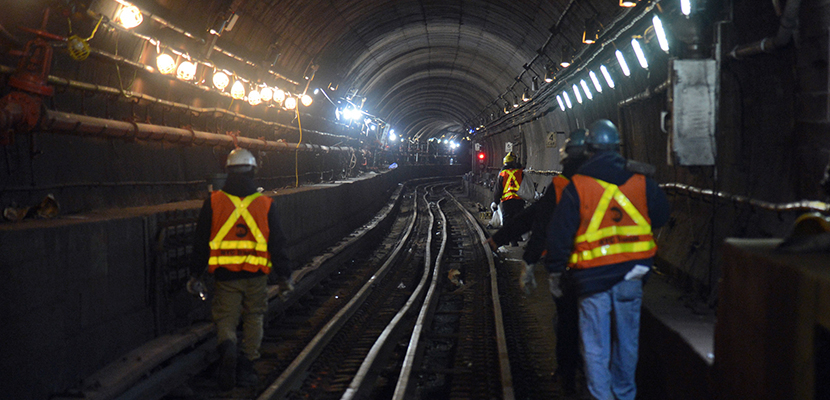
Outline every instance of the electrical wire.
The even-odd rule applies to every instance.
[[[302,131],[301,120],[299,110],[299,103],[295,109],[298,123],[299,137],[295,152],[295,187],[299,187],[298,159],[299,151],[300,144],[302,143],[303,132]]]

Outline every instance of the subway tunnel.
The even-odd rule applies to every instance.
[[[186,292],[195,226],[203,201],[224,185],[226,156],[236,147],[251,150],[258,163],[256,183],[279,209],[292,270],[305,272],[374,220],[410,186],[436,179],[450,180],[485,232],[493,185],[507,153],[514,154],[540,193],[562,168],[560,152],[569,133],[606,118],[618,127],[623,157],[649,165],[648,175],[662,187],[672,207],[668,223],[653,233],[658,247],[652,283],[646,285],[640,334],[639,399],[830,399],[830,223],[828,219],[830,126],[827,2],[812,0],[566,0],[529,1],[461,0],[296,1],[236,0],[3,0],[0,4],[0,266],[3,297],[0,397],[9,399],[124,398],[153,372],[174,363],[159,359],[145,371],[137,366],[203,325],[198,346],[192,341],[178,349],[207,348],[202,365],[215,361],[207,305]],[[493,296],[511,305],[507,291],[516,292],[521,244],[496,253],[493,273],[504,277]],[[475,398],[567,398],[557,386],[530,388],[517,386]],[[550,297],[538,294],[516,300],[545,316],[553,306]],[[549,369],[539,370],[510,359],[514,372],[554,378],[552,353]],[[508,351],[525,340],[509,326],[518,320],[505,311]],[[176,385],[134,398],[172,398]],[[100,378],[118,368],[126,369],[119,386]],[[311,280],[297,279],[294,286],[315,293]],[[543,271],[537,270],[541,292],[547,291]],[[481,238],[468,236],[467,247],[481,245]]]

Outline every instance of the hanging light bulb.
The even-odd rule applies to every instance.
[[[525,89],[525,90],[522,95],[522,100],[523,102],[527,102],[531,100],[531,98],[529,95],[528,89]]]
[[[266,86],[260,90],[261,101],[266,102],[271,101],[273,98],[273,91],[270,87]]]
[[[574,84],[572,85],[573,91],[574,93],[578,103],[582,104],[583,103],[581,95],[579,89],[576,84]]]
[[[238,100],[243,99],[245,95],[245,89],[243,84],[240,80],[236,80],[232,86],[231,89],[231,97]]]
[[[600,27],[599,21],[594,17],[590,17],[585,23],[583,34],[582,43],[587,44],[591,44],[595,43],[598,39],[599,35]]]
[[[639,0],[620,0],[619,2],[619,6],[628,8],[630,7],[634,7],[637,5],[638,1]]]
[[[631,43],[639,62],[639,63],[643,69],[647,69],[648,68],[648,64],[644,53],[639,43],[636,39],[632,39]]]
[[[594,86],[598,93],[602,93],[602,88],[596,74],[592,70],[588,72]]]
[[[285,99],[284,103],[284,107],[289,110],[294,110],[297,106],[297,98],[292,96],[287,96]]]
[[[133,5],[129,5],[122,8],[117,18],[116,19],[124,28],[129,29],[136,27],[143,22],[143,16],[141,12],[137,7]]]
[[[560,66],[564,68],[567,68],[571,65],[570,61],[564,60],[560,62]]]
[[[531,81],[531,91],[535,92],[538,91],[539,87],[538,82],[538,77],[534,76]]]
[[[286,93],[282,89],[278,89],[274,92],[273,99],[275,101],[281,103],[286,100]]]
[[[601,65],[600,68],[601,72],[605,78],[606,82],[610,88],[614,88],[615,86],[613,79],[612,79],[608,70],[604,65]]]
[[[691,11],[691,1],[689,0],[682,0],[680,1],[681,5],[681,11],[683,15],[688,16],[690,15]]]
[[[548,83],[552,82],[554,73],[552,65],[548,64],[545,70],[544,81]]]
[[[660,47],[664,52],[669,53],[669,46],[664,28],[660,19],[657,15],[654,15],[653,19],[652,19],[655,32],[656,36],[657,36]]]
[[[313,101],[313,97],[307,94],[304,94],[301,98],[301,103],[302,105],[307,107],[311,105]]]
[[[580,81],[580,85],[582,88],[586,96],[589,100],[592,100],[593,98],[592,94],[585,80],[583,79],[581,80]]]
[[[559,95],[557,95],[556,98],[561,110],[564,111],[565,111],[565,106],[563,102],[562,97]]]
[[[569,96],[566,91],[563,91],[563,98],[564,98],[568,108],[571,109],[572,107],[572,103]]]
[[[514,108],[515,108],[519,107],[520,103],[519,104],[518,97],[514,95],[513,96],[513,102],[512,104]]]
[[[615,54],[620,66],[622,71],[625,76],[630,76],[630,70],[621,51],[620,50],[616,50]]]
[[[230,84],[228,75],[221,71],[216,71],[213,76],[212,81],[215,87],[221,91],[222,91],[228,86],[229,82]]]
[[[171,56],[165,53],[161,53],[157,58],[157,65],[159,72],[166,75],[174,72],[176,68],[175,62]]]
[[[249,92],[247,101],[253,106],[256,106],[262,102],[260,92],[256,90],[256,87]]]
[[[197,66],[193,63],[189,61],[184,61],[177,67],[177,77],[183,80],[188,81],[192,80],[195,76]]]

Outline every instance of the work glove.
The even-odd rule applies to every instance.
[[[284,301],[292,294],[295,288],[294,286],[295,284],[293,276],[283,278],[278,284],[279,288],[279,297]]]
[[[530,295],[531,292],[537,287],[537,283],[535,279],[534,272],[535,264],[528,264],[524,263],[523,262],[524,266],[520,275],[520,287],[526,295]]]
[[[199,297],[204,302],[207,298],[207,293],[206,288],[203,282],[199,278],[194,276],[190,278],[186,285],[187,291],[191,294]]]
[[[563,296],[561,285],[561,277],[562,273],[550,273],[548,280],[550,293],[556,298],[559,298]]]
[[[495,202],[491,202],[490,209],[491,207],[491,211],[495,212],[498,208],[498,206]]]

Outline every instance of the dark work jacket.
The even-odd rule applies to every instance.
[[[546,244],[546,230],[551,217],[557,205],[557,196],[552,182],[547,188],[543,196],[537,201],[525,209],[493,235],[494,242],[500,246],[508,243],[511,238],[515,238],[529,231],[532,232],[524,251],[522,259],[529,264],[536,263],[540,259]],[[575,160],[564,165],[562,175],[570,180],[584,160]]]
[[[210,254],[209,244],[210,240],[212,219],[212,209],[210,197],[207,198],[201,210],[194,235],[192,264],[191,265],[191,276],[199,276],[206,271]],[[286,238],[282,230],[276,206],[272,201],[268,214],[269,235],[268,240],[268,251],[271,257],[272,267],[272,272],[282,277],[288,277],[291,272],[289,260],[285,252]],[[243,198],[257,192],[257,187],[252,177],[248,174],[241,174],[229,173],[223,191],[231,195]],[[265,275],[260,271],[256,272],[242,271],[236,272],[223,268],[217,268],[214,272],[215,279],[219,281],[225,281],[255,277]]]
[[[572,183],[566,187],[547,228],[547,255],[545,259],[546,268],[550,272],[565,272],[573,248],[574,240],[580,224],[580,200],[575,187]],[[653,257],[642,260],[634,260],[592,268],[579,270],[568,270],[568,278],[573,285],[577,295],[584,295],[608,290],[623,279],[626,274],[636,265],[642,265],[650,268],[653,264]],[[604,151],[597,153],[581,166],[577,173],[605,181],[620,186],[634,175],[625,169],[626,160],[618,153],[613,151]],[[666,195],[653,179],[646,177],[646,195],[648,214],[653,231],[665,225],[670,215],[670,207]]]

